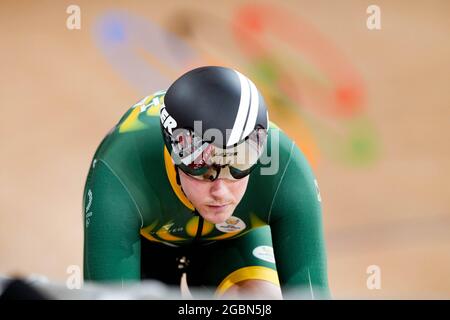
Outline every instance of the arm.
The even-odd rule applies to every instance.
[[[307,161],[297,147],[293,144],[288,162],[284,169],[280,183],[278,187],[269,217],[269,222],[271,226],[274,250],[279,278],[284,293],[291,293],[298,297],[317,299],[331,298],[328,286],[325,245],[323,235],[321,202],[316,186],[315,179]]]
[[[140,241],[139,232],[142,222],[138,207],[125,187],[106,162],[99,160],[91,168],[87,180],[84,193],[84,279],[94,281],[109,281],[140,280]]]

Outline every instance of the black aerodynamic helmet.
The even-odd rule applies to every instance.
[[[216,66],[207,66],[194,69],[182,75],[168,89],[164,98],[164,104],[160,110],[161,127],[165,144],[174,159],[175,156],[187,166],[198,158],[199,154],[205,154],[208,146],[215,146],[214,154],[224,156],[229,155],[229,150],[234,149],[248,140],[257,141],[258,157],[267,136],[269,123],[267,107],[263,97],[252,81],[234,69]]]

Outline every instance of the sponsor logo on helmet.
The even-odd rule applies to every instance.
[[[225,222],[218,224],[215,225],[218,230],[225,233],[232,233],[240,231],[246,228],[246,224],[240,218],[231,216],[233,217],[228,218]]]
[[[173,134],[173,128],[174,130],[177,126],[177,123],[175,119],[171,116],[170,116],[165,107],[163,107],[160,112],[160,119],[163,126],[170,134]]]

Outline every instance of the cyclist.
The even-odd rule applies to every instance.
[[[266,298],[278,298],[292,290],[304,298],[328,298],[329,294],[322,223],[321,201],[316,180],[307,161],[295,143],[280,129],[269,121],[266,104],[261,94],[251,80],[234,69],[214,66],[208,66],[191,70],[180,77],[165,91],[160,91],[144,98],[129,109],[98,147],[89,170],[84,192],[85,226],[84,257],[84,279],[94,281],[128,281],[153,278],[168,284],[179,284],[182,273],[186,274],[189,287],[198,287],[214,291],[216,297],[255,295]]]

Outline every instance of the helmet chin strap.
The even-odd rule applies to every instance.
[[[186,195],[183,190],[180,179],[179,173],[178,169],[179,170],[178,166],[177,165],[173,165],[175,166],[176,176],[176,180],[177,184],[178,184],[185,195]]]
[[[188,198],[182,187],[179,173],[179,169],[178,166],[175,165],[176,179],[177,184],[179,185],[181,190],[186,197],[187,198]],[[194,209],[193,214],[197,216],[201,216],[200,215],[197,209],[194,206]]]

